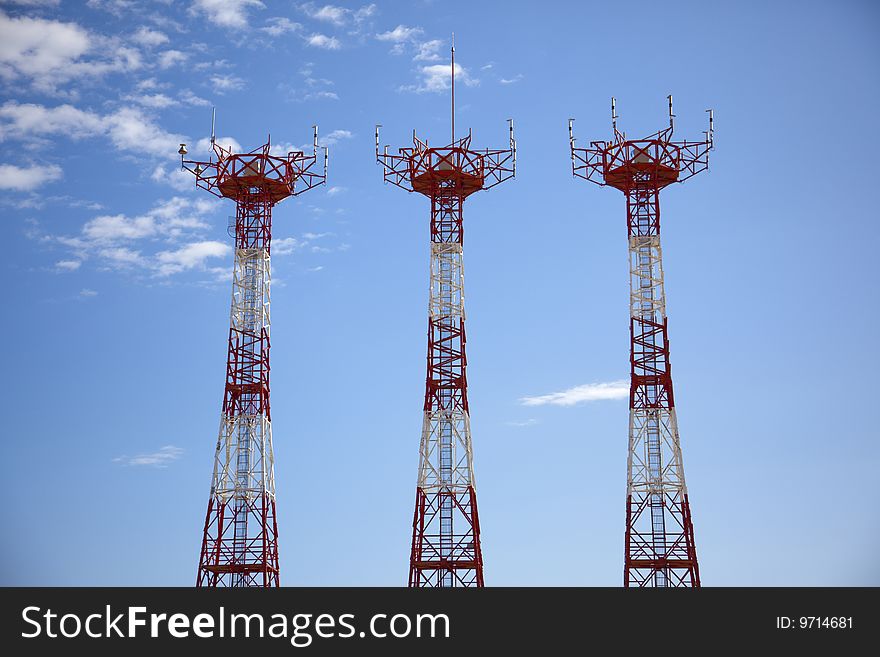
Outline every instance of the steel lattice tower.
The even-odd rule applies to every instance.
[[[469,194],[495,186],[515,175],[516,150],[512,121],[509,121],[509,148],[505,150],[471,150],[471,135],[455,140],[454,115],[454,45],[452,51],[452,140],[449,146],[433,148],[413,135],[413,147],[399,148],[398,155],[379,152],[379,125],[376,130],[376,158],[384,167],[384,179],[408,191],[421,193],[431,199],[430,248],[430,285],[426,387],[408,583],[410,587],[482,587],[484,583],[479,520],[475,487],[466,373],[463,250],[463,204]]]
[[[669,127],[641,140],[629,140],[617,130],[615,102],[612,98],[613,141],[592,141],[589,148],[576,148],[570,120],[569,131],[573,174],[588,181],[617,188],[626,195],[630,272],[630,294],[631,374],[624,573],[624,586],[701,586],[687,487],[685,481],[672,384],[660,238],[660,190],[673,182],[681,182],[708,168],[708,153],[713,147],[713,117],[709,109],[709,126],[702,141],[673,141],[674,116],[669,95]]]
[[[317,160],[317,127],[314,129],[314,154],[293,151],[284,156],[270,155],[271,137],[264,145],[248,153],[233,153],[211,139],[214,156],[207,162],[183,160],[187,148],[181,143],[182,166],[195,175],[197,186],[217,196],[233,199],[237,204],[234,228],[235,254],[225,391],[196,583],[196,587],[279,587],[278,540],[269,382],[270,322],[270,266],[272,209],[275,204],[326,182],[328,150],[324,149],[323,173],[312,172]]]

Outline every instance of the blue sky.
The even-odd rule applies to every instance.
[[[505,147],[507,117],[517,121],[518,178],[468,200],[465,210],[469,372],[475,463],[488,585],[620,585],[622,577],[627,411],[625,398],[579,399],[570,389],[625,380],[628,360],[626,227],[623,195],[571,179],[566,123],[573,115],[580,143],[610,136],[609,97],[618,97],[619,126],[633,136],[665,126],[667,93],[674,94],[679,137],[700,137],[707,107],[715,107],[716,143],[709,172],[662,193],[663,243],[676,398],[702,577],[705,585],[880,585],[880,515],[873,506],[880,462],[875,375],[878,315],[874,154],[880,151],[875,125],[880,108],[880,10],[871,2],[472,3],[442,2],[324,4],[246,0],[213,1],[0,1],[0,215],[5,239],[2,402],[6,500],[0,507],[0,583],[28,585],[191,585],[194,581],[222,395],[232,255],[225,226],[234,206],[198,191],[176,171],[178,142],[203,150],[215,105],[218,135],[250,150],[271,134],[277,144],[307,145],[314,122],[331,149],[329,185],[279,205],[274,213],[272,394],[283,585],[403,585],[406,579],[423,392],[428,271],[428,203],[382,183],[373,155],[373,124],[383,123],[383,141],[404,147],[415,129],[434,144],[449,141],[449,97],[445,79],[450,33],[456,33],[458,128],[473,127],[475,147]],[[555,394],[571,404],[526,404],[523,399]]]

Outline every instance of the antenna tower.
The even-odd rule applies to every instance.
[[[674,116],[669,95],[669,126],[644,139],[630,140],[618,130],[615,98],[611,104],[613,137],[611,141],[593,141],[588,148],[577,148],[570,119],[569,134],[573,175],[600,185],[613,187],[625,193],[627,201],[627,225],[630,265],[630,301],[631,373],[624,570],[624,586],[675,586],[700,587],[700,579],[688,493],[685,480],[672,384],[660,239],[660,190],[673,183],[682,182],[708,168],[708,155],[713,146],[713,110],[707,110],[710,122],[703,141],[673,141]]]
[[[431,200],[430,243],[430,290],[429,301],[427,371],[408,585],[412,587],[480,587],[484,585],[480,530],[474,474],[466,373],[463,250],[463,203],[469,195],[495,186],[515,176],[516,150],[512,119],[509,123],[509,148],[504,150],[472,150],[470,134],[456,140],[454,122],[454,43],[452,50],[452,142],[444,147],[431,147],[413,133],[413,147],[400,148],[397,154],[379,150],[379,126],[376,130],[376,159],[384,168],[384,180],[407,191],[421,193]]]
[[[328,155],[324,148],[322,172],[313,171],[318,157],[317,126],[314,130],[314,152],[308,155],[296,150],[283,155],[271,155],[271,139],[253,151],[238,154],[221,146],[215,139],[212,113],[211,158],[207,161],[186,160],[186,144],[180,144],[181,167],[194,174],[197,186],[219,197],[231,198],[237,204],[234,229],[235,253],[225,390],[196,582],[196,587],[279,587],[278,537],[269,386],[270,317],[269,312],[271,224],[273,206],[289,196],[295,196],[326,182]]]

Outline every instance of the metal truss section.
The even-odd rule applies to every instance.
[[[616,104],[612,98],[613,141],[593,141],[588,149],[577,148],[570,119],[569,130],[573,175],[598,184],[616,187],[626,195],[629,250],[631,365],[630,410],[627,470],[627,499],[624,566],[624,586],[700,586],[699,570],[676,416],[670,362],[661,244],[659,190],[674,182],[681,182],[708,167],[708,153],[713,147],[714,129],[711,109],[705,140],[673,142],[674,118],[671,95],[669,99],[669,127],[641,140],[629,140],[617,128]]]
[[[224,398],[196,584],[200,587],[276,587],[280,584],[274,462],[270,397],[270,310],[272,210],[277,202],[326,182],[328,156],[325,148],[323,174],[311,171],[317,160],[317,128],[314,130],[314,154],[307,156],[298,151],[281,158],[270,154],[270,141],[249,153],[237,154],[224,149],[212,138],[213,156],[209,162],[185,161],[186,147],[181,144],[182,167],[196,175],[196,185],[218,196],[236,200],[235,249]]]
[[[471,485],[463,490],[443,487],[432,490],[417,488],[415,509],[413,522],[414,528],[409,579],[409,587],[434,587],[443,588],[484,586],[482,554],[479,540],[480,532],[475,489]]]

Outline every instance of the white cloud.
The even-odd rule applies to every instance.
[[[317,8],[313,3],[309,2],[300,6],[300,9],[312,18],[318,20],[331,23],[336,26],[341,26],[351,22],[360,23],[374,14],[377,8],[375,4],[364,5],[356,10],[328,4]]]
[[[9,101],[0,107],[0,142],[9,137],[42,136],[62,134],[75,139],[99,134],[103,129],[101,117],[91,112],[82,111],[71,105],[66,104],[51,108],[34,104],[20,104],[15,101]]]
[[[445,43],[441,40],[430,40],[419,44],[418,45],[418,51],[414,57],[414,61],[437,61],[441,59],[441,57],[438,53],[439,48]]]
[[[300,99],[304,101],[326,99],[331,100],[338,100],[339,98],[338,94],[332,91],[326,90],[321,90],[317,91],[307,91]]]
[[[11,101],[0,107],[0,142],[9,138],[24,139],[62,135],[76,139],[90,136],[107,135],[119,150],[150,154],[161,157],[175,157],[179,144],[187,139],[181,135],[166,132],[140,110],[133,107],[126,107],[104,116],[88,111],[84,111],[67,104],[52,108],[33,104],[21,104]]]
[[[21,6],[40,7],[54,7],[59,5],[60,0],[3,0],[4,2]]]
[[[191,90],[185,90],[180,93],[180,101],[187,105],[198,106],[210,106],[211,102],[196,95]]]
[[[138,110],[133,108],[123,108],[112,114],[104,117],[104,122],[108,129],[109,136],[114,145],[121,150],[133,151],[163,157],[176,157],[179,144],[186,141],[185,136],[166,132]]]
[[[420,85],[402,87],[401,91],[415,91],[416,93],[431,92],[441,92],[450,89],[451,85],[451,66],[444,64],[435,64],[421,67],[420,72],[422,79]],[[455,75],[456,81],[467,86],[473,86],[479,84],[479,80],[472,78],[466,69],[456,62],[455,67]]]
[[[119,38],[94,37],[76,23],[28,17],[12,17],[0,12],[0,78],[8,82],[24,77],[30,79],[32,85],[40,92],[58,94],[58,86],[71,80],[83,77],[98,77],[113,72],[125,72],[139,69],[143,64],[138,50],[123,45]],[[94,53],[94,57],[86,59],[89,53]]]
[[[533,426],[538,424],[538,420],[534,418],[532,418],[522,421],[509,421],[505,423],[507,426],[518,427],[524,427]]]
[[[97,296],[98,292],[94,290],[88,288],[84,288],[79,292],[79,296],[85,298],[89,298]]]
[[[569,406],[591,401],[628,398],[630,390],[630,383],[624,379],[616,381],[581,385],[562,391],[539,396],[521,398],[520,403],[527,406],[554,405],[563,406]]]
[[[127,11],[132,9],[135,5],[134,0],[87,0],[87,7],[94,9],[98,9],[106,11],[118,17],[123,15]]]
[[[56,270],[63,272],[71,272],[79,269],[82,263],[78,260],[60,260],[55,263]]]
[[[511,79],[502,78],[498,81],[503,85],[507,85],[516,83],[523,79],[524,76],[522,74],[518,74]]]
[[[215,74],[210,77],[213,88],[216,93],[222,94],[228,91],[236,91],[244,88],[245,82],[242,78],[229,74],[225,75]]]
[[[287,238],[277,239],[273,240],[271,246],[273,255],[289,255],[302,245],[295,237],[288,237]]]
[[[151,175],[151,179],[158,183],[166,184],[178,191],[185,191],[193,189],[195,184],[195,180],[192,174],[176,166],[169,168],[162,164],[158,164]]]
[[[330,5],[326,5],[310,13],[310,17],[320,20],[328,21],[337,25],[341,25],[345,22],[345,18],[349,10],[341,7]]]
[[[183,455],[184,451],[182,448],[171,445],[162,446],[158,451],[151,453],[141,454],[131,457],[125,455],[114,458],[112,462],[127,466],[152,466],[161,468],[165,468],[169,463],[179,459]]]
[[[342,140],[352,138],[353,134],[351,131],[342,129],[336,129],[322,137],[319,134],[319,145],[324,146],[329,146],[337,143]]]
[[[87,32],[77,24],[26,17],[11,17],[0,12],[0,76],[11,80],[19,75],[33,76],[49,74],[67,67],[87,52],[92,44]]]
[[[267,19],[265,26],[259,29],[273,37],[281,36],[287,33],[299,30],[302,26],[300,23],[294,22],[285,17],[275,17]]]
[[[206,243],[202,237],[209,227],[204,218],[215,210],[215,204],[207,198],[174,197],[160,202],[143,214],[132,216],[122,214],[97,216],[86,222],[76,236],[50,236],[35,234],[32,238],[47,242],[54,242],[71,250],[73,257],[68,260],[96,259],[99,267],[115,270],[143,269],[154,275],[165,276],[198,266],[205,258],[209,258],[218,243]],[[152,253],[155,243],[174,244],[175,248],[164,248],[158,253]]]
[[[124,269],[136,265],[141,266],[145,266],[146,262],[145,258],[141,255],[141,252],[125,247],[112,247],[99,250],[98,254],[101,258],[106,259],[111,267],[115,269]]]
[[[172,251],[164,251],[157,254],[156,258],[158,263],[157,272],[158,276],[167,276],[203,265],[207,259],[226,256],[230,253],[231,247],[227,244],[216,241],[202,241],[189,244],[179,249]]]
[[[125,215],[108,215],[96,217],[85,224],[82,230],[83,234],[87,239],[98,242],[109,242],[134,240],[153,235],[157,229],[156,217],[150,214],[128,219]]]
[[[250,7],[265,8],[264,4],[258,0],[195,0],[191,10],[192,12],[204,14],[210,22],[225,28],[246,28],[248,23],[248,11]]]
[[[321,233],[315,233],[307,232],[302,235],[300,240],[294,237],[273,240],[272,245],[272,251],[273,255],[282,256],[289,255],[297,251],[309,249],[313,252],[329,252],[331,249],[313,246],[311,243],[316,240],[333,235],[329,232]]]
[[[133,101],[143,106],[158,109],[163,109],[177,104],[177,101],[161,93],[155,94],[145,94],[126,96],[125,99]]]
[[[401,24],[392,30],[377,34],[375,39],[396,43],[409,41],[422,34],[423,32],[422,28],[416,27],[409,27]]]
[[[30,191],[45,183],[53,181],[63,177],[63,171],[58,165],[34,165],[23,167],[10,164],[0,164],[0,189],[20,191]]]
[[[164,51],[158,55],[158,64],[161,69],[167,69],[179,64],[183,63],[188,60],[188,55],[181,51],[173,49]]]
[[[244,152],[243,148],[237,140],[231,137],[222,137],[215,137],[215,142],[220,146],[229,151],[240,153]],[[193,148],[192,154],[202,154],[209,155],[213,153],[210,138],[206,137],[197,141]]]
[[[340,186],[332,186],[327,189],[327,194],[331,196],[339,194],[345,191],[347,188]]]
[[[329,37],[323,34],[316,33],[307,38],[307,44],[314,47],[331,50],[338,50],[341,46],[341,42],[335,37]]]
[[[155,47],[169,42],[169,38],[162,32],[145,27],[140,27],[132,37],[132,40],[144,47]]]

